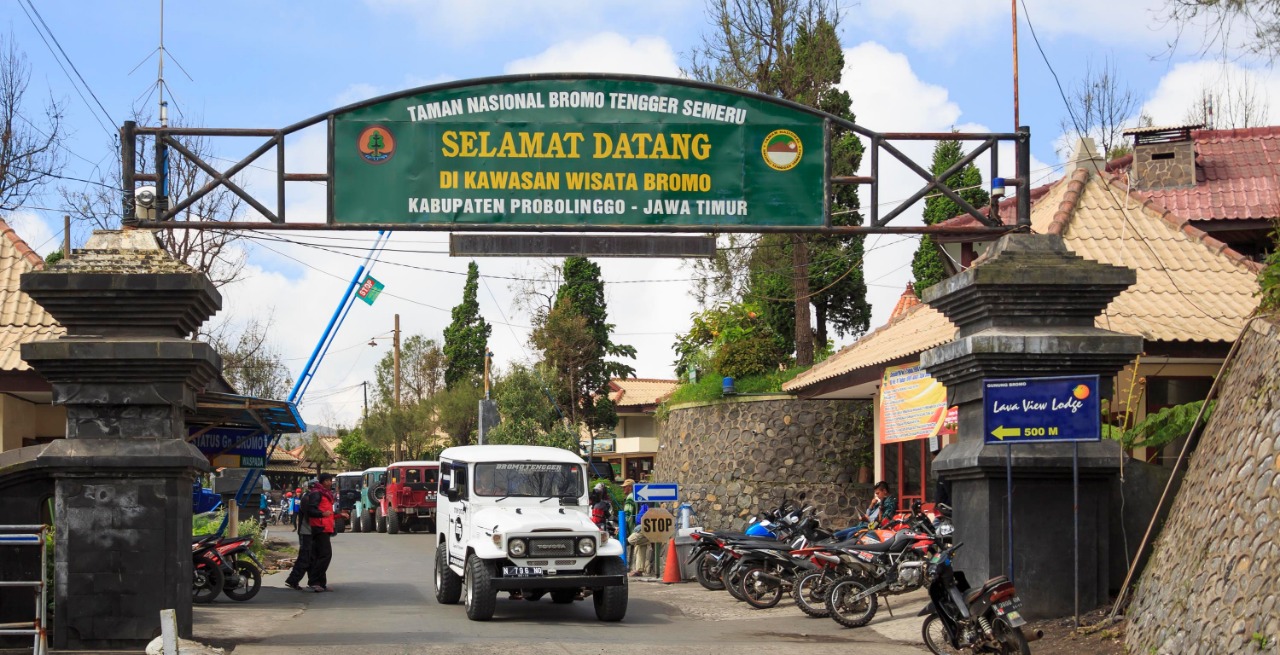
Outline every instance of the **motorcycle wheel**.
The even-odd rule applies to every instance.
[[[745,601],[741,591],[741,580],[742,578],[735,565],[731,565],[722,573],[721,580],[724,587],[736,601]]]
[[[767,609],[776,606],[780,601],[783,595],[782,584],[762,578],[762,574],[770,573],[763,567],[756,566],[749,569],[742,575],[742,591],[743,599],[754,608]]]
[[[922,638],[925,645],[934,655],[961,655],[961,651],[952,647],[945,626],[937,614],[929,614],[922,625]]]
[[[246,601],[252,599],[259,591],[261,587],[261,571],[251,562],[240,559],[233,563],[233,567],[240,579],[239,585],[234,587],[228,586],[224,587],[223,591],[228,598],[237,601]]]
[[[193,602],[203,604],[212,602],[223,589],[225,582],[225,575],[218,565],[206,559],[201,559],[193,563],[193,579],[192,598]]]
[[[807,574],[798,579],[793,587],[792,594],[796,604],[806,615],[817,618],[825,618],[831,616],[826,607],[826,599],[832,585],[832,578],[821,571],[815,571]]]
[[[697,580],[704,588],[715,591],[724,590],[724,584],[715,570],[718,563],[714,558],[707,554],[703,554],[698,560],[695,566],[695,576]]]
[[[1001,647],[1000,653],[1012,655],[1032,655],[1029,646],[1020,628],[1011,626],[1002,618],[998,618],[992,621],[993,632],[1000,643]]]
[[[846,627],[861,627],[866,625],[874,616],[878,607],[878,598],[874,593],[857,601],[851,600],[866,590],[867,586],[855,578],[845,577],[835,582],[826,601],[826,605],[831,617],[838,623]]]

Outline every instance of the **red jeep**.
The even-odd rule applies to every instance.
[[[439,462],[434,461],[407,461],[390,464],[387,468],[386,493],[381,502],[382,515],[386,517],[386,531],[390,534],[396,534],[402,531],[412,531],[420,527],[430,532],[435,532]]]

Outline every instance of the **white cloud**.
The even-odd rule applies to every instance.
[[[33,212],[19,210],[6,215],[4,219],[19,237],[39,255],[43,257],[62,248],[61,229],[56,232],[37,214]]]
[[[1200,103],[1204,90],[1217,97],[1215,111],[1218,127],[1229,127],[1232,123],[1233,98],[1239,98],[1242,93],[1252,95],[1259,104],[1259,113],[1252,125],[1267,125],[1280,107],[1269,107],[1268,99],[1280,97],[1280,76],[1272,69],[1250,69],[1235,63],[1223,64],[1212,60],[1179,64],[1162,77],[1142,109],[1159,125],[1169,125],[1183,123],[1192,108]]]
[[[960,121],[963,113],[945,88],[919,79],[907,56],[872,41],[845,50],[845,66],[840,87],[850,93],[858,124],[878,132],[942,132],[954,130],[976,133],[991,132],[985,125]],[[883,235],[867,237],[864,275],[868,283],[868,300],[873,306],[872,329],[884,323],[908,282],[913,278],[910,266],[919,238]],[[885,215],[926,184],[922,178],[886,153],[881,152],[879,211]],[[894,145],[921,167],[929,169],[934,141],[895,141]],[[919,201],[895,219],[890,225],[919,225],[924,202]],[[1004,177],[1014,178],[1014,158],[1011,146],[1001,146],[999,160]],[[990,183],[989,156],[983,153],[975,163],[983,174],[984,183]],[[870,193],[865,185],[860,192],[864,216],[869,216]],[[871,175],[870,156],[864,156],[861,175]],[[1048,168],[1033,158],[1031,168],[1035,171]]]
[[[608,32],[589,36],[581,40],[560,42],[533,56],[512,61],[504,68],[507,74],[558,72],[583,72],[637,74],[677,77],[680,73],[676,54],[665,40],[659,37],[638,37],[633,40],[616,33]]]

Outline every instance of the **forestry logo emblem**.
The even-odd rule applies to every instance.
[[[801,160],[803,153],[803,145],[798,136],[790,130],[780,129],[772,132],[765,138],[762,147],[762,155],[765,162],[770,168],[780,171],[786,171],[795,167]]]
[[[395,138],[388,129],[380,125],[369,126],[362,131],[357,139],[356,146],[362,158],[370,164],[382,164],[389,160],[394,154],[396,146]]]

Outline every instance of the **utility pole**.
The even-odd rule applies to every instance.
[[[493,353],[489,351],[486,344],[485,348],[484,367],[483,371],[484,399],[490,399],[490,372],[491,360]]]
[[[1012,32],[1013,88],[1013,114],[1014,122],[1013,126],[1015,131],[1019,129],[1020,125],[1019,108],[1019,75],[1018,52],[1018,35],[1017,0],[1011,0]]]
[[[400,317],[396,313],[394,319],[393,342],[393,372],[394,400],[397,411],[401,409],[401,387],[400,344]],[[401,461],[401,452],[400,435],[397,433],[394,440],[394,457],[396,461]]]
[[[367,421],[368,413],[368,396],[367,389],[368,381],[362,381],[363,393],[363,421]]]
[[[70,259],[71,253],[70,221],[70,215],[64,215],[64,221],[63,250],[62,254],[64,259]]]

